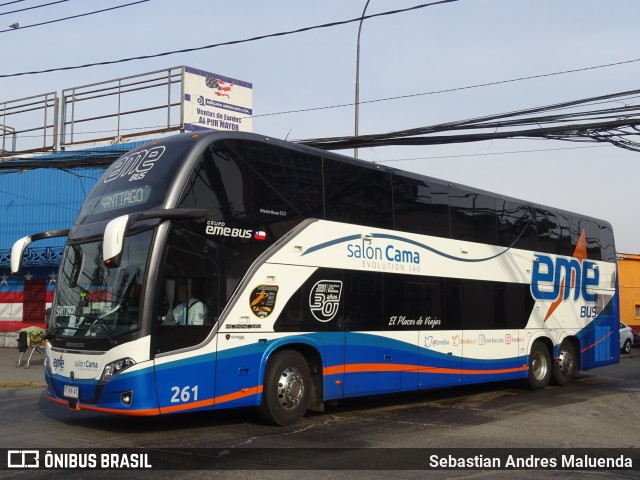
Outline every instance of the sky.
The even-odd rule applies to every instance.
[[[361,16],[367,0],[233,0],[153,0],[94,15],[26,28],[30,25],[130,3],[136,0],[71,0],[25,12],[5,13],[46,3],[53,0],[0,1],[0,102],[177,66],[185,65],[253,83],[253,132],[288,140],[353,135],[358,22],[257,41],[110,65],[30,75],[9,76],[17,73],[87,64],[198,47],[357,18]],[[640,3],[636,0],[462,0],[365,20],[360,37],[360,134],[382,133],[563,102],[639,88],[640,62],[637,46]],[[618,253],[640,253],[637,163],[640,153],[595,143],[572,143],[548,140],[498,140],[454,145],[360,148],[359,158],[602,219],[613,224]],[[369,0],[368,15],[425,4],[425,0]],[[510,82],[508,80],[590,68],[583,71]],[[402,96],[409,98],[377,101]],[[18,22],[20,29],[8,28]]]

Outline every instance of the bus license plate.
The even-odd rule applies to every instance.
[[[79,387],[77,386],[64,385],[64,397],[76,399],[80,398],[79,397]]]

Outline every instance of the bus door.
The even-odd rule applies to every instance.
[[[418,332],[406,323],[399,322],[401,313],[393,295],[394,283],[396,276],[379,273],[350,271],[345,273],[345,285],[346,289],[344,321],[345,335],[345,396],[363,395],[412,390],[417,389],[418,367]]]
[[[185,230],[174,229],[170,232],[166,255],[157,289],[156,322],[153,342],[157,390],[160,408],[174,411],[213,406],[215,374],[215,342],[204,343],[212,330],[219,302],[217,269],[214,259],[215,249],[210,248],[202,238]]]

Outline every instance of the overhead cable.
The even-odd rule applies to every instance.
[[[36,9],[53,5],[70,1],[71,0],[57,0],[57,1],[25,8],[20,9],[11,11],[5,12],[0,13],[0,16],[15,13]]]
[[[138,0],[138,1],[104,9],[85,13],[44,22],[29,25],[21,26],[17,28],[11,28],[4,30],[0,30],[0,33],[13,32],[29,28],[55,23],[72,19],[84,17],[96,14],[114,10],[150,1],[151,0]],[[8,75],[11,76],[18,76],[16,75]]]
[[[353,23],[372,18],[397,14],[432,6],[456,2],[461,0],[440,0],[403,9],[399,9],[380,13],[363,16],[348,20],[334,22],[287,31],[257,36],[246,39],[222,42],[199,47],[189,48],[127,58],[116,60],[90,63],[81,65],[54,68],[9,74],[1,74],[0,78],[5,78],[46,73],[79,69],[96,66],[116,64],[139,60],[162,57],[180,53],[187,53],[225,46],[234,45],[252,42],[269,38],[273,38],[295,34],[309,31]],[[0,31],[2,33],[8,31],[14,31],[14,29]]]
[[[622,92],[527,109],[403,130],[378,134],[339,137],[317,138],[298,141],[298,143],[328,150],[334,150],[399,145],[430,145],[475,142],[488,140],[522,138],[539,138],[579,142],[604,142],[633,151],[640,151],[640,140],[635,140],[640,135],[640,106],[626,103],[630,100],[640,93],[640,89]],[[617,107],[594,109],[592,105],[613,100],[625,103],[622,107]],[[572,108],[577,110],[571,112],[565,111]],[[553,113],[561,110],[565,112]]]

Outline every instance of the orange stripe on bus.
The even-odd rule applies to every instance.
[[[524,371],[528,369],[527,365],[516,367],[500,369],[466,369],[422,366],[399,364],[372,363],[370,364],[360,364],[338,365],[324,368],[323,371],[324,376],[346,373],[383,372],[405,372],[409,373],[414,372],[424,373],[453,374],[469,375],[478,374],[496,374],[518,372]]]
[[[239,391],[224,395],[215,398],[215,404],[223,403],[258,394],[263,392],[263,386],[259,384],[259,386],[248,388],[243,389]]]
[[[241,389],[240,391],[234,392],[210,399],[208,399],[197,402],[186,403],[168,407],[163,407],[160,409],[161,413],[174,413],[176,412],[220,404],[262,393],[263,389],[262,385],[254,387]]]
[[[204,407],[209,407],[213,406],[213,399],[206,399],[199,401],[179,404],[160,408],[160,413],[175,413],[175,412],[187,410]]]

